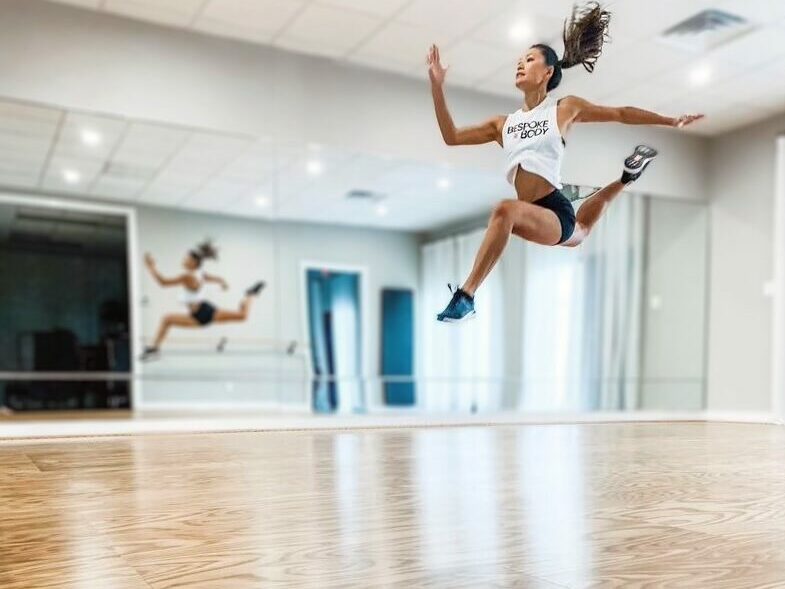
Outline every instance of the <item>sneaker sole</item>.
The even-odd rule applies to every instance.
[[[473,312],[469,314],[460,319],[445,318],[437,321],[444,323],[456,324],[461,323],[476,317],[476,312]]]
[[[624,170],[629,174],[634,175],[643,172],[644,168],[659,155],[656,149],[646,146],[640,146],[636,147],[632,155],[627,157],[624,162]],[[630,167],[630,162],[637,156],[641,156],[639,165],[635,168]]]

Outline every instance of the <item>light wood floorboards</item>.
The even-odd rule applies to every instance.
[[[119,589],[232,588],[507,587],[699,587],[720,588],[785,587],[785,427],[759,425],[688,423],[634,424],[630,423],[383,430],[175,435],[0,445],[0,586],[4,589],[83,588]]]

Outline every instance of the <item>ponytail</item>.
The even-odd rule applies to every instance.
[[[546,89],[550,91],[558,87],[562,79],[562,70],[581,64],[589,73],[593,72],[597,60],[601,54],[605,42],[609,39],[608,30],[611,13],[603,9],[599,3],[595,1],[582,6],[575,5],[571,17],[565,21],[563,33],[564,51],[564,56],[560,60],[554,49],[544,44],[537,44],[532,47],[541,50],[547,65],[555,68]]]
[[[611,14],[602,8],[598,2],[591,2],[581,7],[574,5],[571,18],[565,21],[563,34],[564,54],[558,65],[564,70],[581,64],[589,73],[593,72],[597,60],[601,55],[604,43],[609,39],[608,30]]]
[[[217,250],[210,239],[205,239],[204,241],[197,245],[195,249],[189,251],[189,255],[197,262],[197,266],[201,266],[202,262],[207,259],[217,259],[218,255]]]

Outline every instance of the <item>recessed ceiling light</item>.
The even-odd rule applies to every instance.
[[[97,146],[101,144],[103,139],[102,135],[99,132],[92,129],[83,129],[81,132],[81,139],[83,144],[89,147],[93,147]]]
[[[446,190],[450,188],[451,184],[449,179],[447,178],[440,178],[437,182],[437,187],[442,190]]]
[[[712,68],[706,64],[701,64],[692,69],[689,74],[689,81],[692,86],[704,86],[711,81],[713,74]]]
[[[378,204],[380,205],[377,205],[375,211],[377,215],[381,217],[386,216],[389,212],[389,208],[382,204]]]
[[[508,37],[511,42],[518,43],[531,39],[533,32],[532,26],[526,20],[521,20],[514,23],[510,28],[508,32]]]
[[[306,165],[306,171],[311,175],[318,175],[322,173],[323,169],[323,165],[321,161],[314,159],[308,161]]]
[[[262,195],[257,197],[256,196],[255,202],[257,206],[261,208],[265,208],[269,206],[270,204],[270,198],[266,196]]]
[[[62,170],[62,175],[63,179],[66,183],[71,185],[78,184],[81,180],[82,176],[79,171],[74,169],[69,168]]]

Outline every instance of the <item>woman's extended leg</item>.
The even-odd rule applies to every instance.
[[[574,247],[581,244],[591,232],[594,226],[604,213],[608,206],[616,196],[618,196],[626,185],[638,179],[646,168],[657,157],[657,151],[652,148],[640,145],[636,147],[633,153],[625,160],[623,173],[621,179],[606,186],[592,195],[581,205],[576,214],[576,225],[573,235],[561,245],[568,247]]]
[[[191,328],[198,327],[199,323],[192,316],[184,314],[167,314],[162,320],[159,326],[159,329],[152,347],[157,350],[159,349],[166,337],[171,327],[176,327]]]
[[[504,200],[494,208],[482,243],[476,257],[472,271],[461,290],[472,297],[500,258],[512,234],[533,242],[545,245],[555,245],[561,237],[561,225],[558,217],[553,211],[521,200]]]
[[[239,310],[236,311],[221,309],[216,310],[213,319],[213,323],[242,322],[247,319],[250,308],[252,297],[246,296],[240,301]]]
[[[512,234],[536,243],[547,245],[554,245],[561,239],[562,229],[558,215],[549,209],[520,200],[506,200],[501,202],[494,208],[482,243],[476,256],[473,268],[463,287],[454,292],[452,299],[443,312],[437,316],[437,320],[445,322],[460,322],[474,315],[473,295],[491,271],[501,256]]]
[[[572,236],[566,241],[562,245],[566,247],[575,247],[584,241],[613,199],[620,194],[624,187],[621,181],[615,181],[599,190],[586,199],[581,205],[576,214],[576,222],[575,229]]]
[[[152,359],[158,355],[160,348],[168,333],[171,327],[177,327],[190,328],[199,327],[199,323],[192,316],[184,314],[169,314],[162,317],[156,337],[152,346],[146,347],[141,357],[143,361]]]
[[[247,318],[250,310],[252,299],[258,296],[261,291],[264,287],[265,283],[260,281],[247,290],[245,295],[241,301],[239,306],[239,310],[235,311],[219,309],[215,312],[213,319],[213,323],[240,322],[244,322]]]

